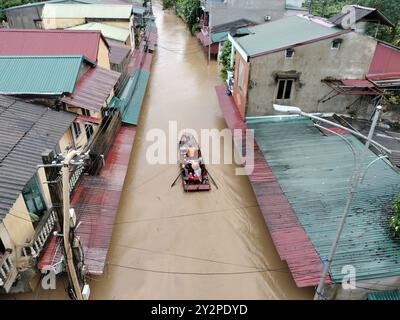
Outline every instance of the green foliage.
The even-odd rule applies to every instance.
[[[37,2],[38,2],[43,0],[0,0],[0,22],[3,20],[7,19],[3,10],[4,9],[8,8],[25,4]]]
[[[230,66],[230,61],[231,49],[232,45],[230,41],[225,41],[225,42],[221,51],[220,59],[222,66],[220,73],[221,78],[225,81],[227,80],[227,71],[234,71],[234,66],[232,69]]]
[[[394,234],[394,236],[399,237],[400,235],[400,196],[397,196],[395,199],[393,207],[394,211],[394,215],[391,217],[390,222],[390,228],[393,232]]]
[[[176,9],[177,13],[183,20],[187,25],[191,31],[193,26],[197,21],[200,5],[200,1],[198,0],[177,0],[176,3]]]
[[[400,1],[396,0],[313,0],[312,14],[329,18],[330,17],[340,12],[345,5],[354,4],[376,8],[382,12],[396,27],[392,29],[392,28],[381,26],[377,35],[378,38],[384,41],[390,42],[396,45],[400,45]],[[374,36],[376,31],[376,27],[372,27],[368,30],[370,35]]]
[[[392,93],[388,93],[390,94],[385,95],[384,99],[384,103],[386,104],[393,105],[400,105],[400,96],[396,94]]]
[[[175,0],[162,0],[162,6],[163,10],[166,10],[172,8],[175,4]]]
[[[201,30],[201,28],[200,23],[197,22],[192,26],[191,31],[192,35],[194,35]]]

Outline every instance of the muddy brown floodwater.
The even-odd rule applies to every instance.
[[[198,131],[203,128],[225,129],[226,125],[219,107],[214,86],[220,83],[218,65],[214,62],[208,67],[206,56],[195,37],[191,36],[183,23],[171,12],[163,12],[159,3],[155,3],[154,8],[159,35],[159,43],[153,64],[151,77],[132,154],[104,275],[91,280],[91,299],[312,299],[312,289],[297,289],[285,263],[280,260],[266,227],[247,177],[235,175],[235,165],[211,165],[207,166],[220,187],[204,193],[184,193],[180,183],[171,189],[170,185],[178,173],[177,165],[150,165],[146,159],[146,149],[153,143],[146,140],[146,133],[153,128],[159,128],[168,132],[168,120],[177,120],[179,129],[192,128]],[[59,281],[58,291],[43,291],[17,297],[42,299],[67,298]]]

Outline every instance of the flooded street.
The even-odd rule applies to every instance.
[[[155,3],[154,10],[159,36],[158,45],[153,63],[150,82],[141,116],[114,231],[110,250],[104,275],[91,280],[91,299],[312,299],[312,289],[297,289],[285,264],[280,259],[274,248],[247,177],[235,175],[235,165],[207,165],[219,187],[203,193],[184,193],[180,183],[170,188],[178,173],[178,165],[150,165],[146,159],[146,150],[153,143],[146,140],[146,133],[153,128],[159,128],[168,133],[169,120],[177,120],[178,129],[193,128],[199,132],[203,128],[225,129],[226,125],[219,107],[214,86],[220,83],[218,66],[215,61],[208,67],[206,57],[196,38],[190,35],[182,21],[171,12],[163,12],[159,3]],[[62,287],[57,292],[36,292],[34,298],[66,298]]]

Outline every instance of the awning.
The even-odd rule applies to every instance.
[[[79,80],[76,87],[71,95],[62,97],[60,100],[72,106],[94,111],[96,112],[100,112],[111,93],[120,76],[120,73],[102,68],[97,66],[97,67],[89,69]]]
[[[368,80],[373,83],[376,87],[380,88],[384,88],[388,89],[396,87],[400,87],[400,73],[388,73],[384,74],[375,74],[367,75]]]
[[[377,88],[373,83],[367,80],[355,80],[351,79],[341,80],[334,80],[326,79],[321,81],[326,84],[338,93],[346,95],[378,95],[384,93]]]
[[[101,123],[101,119],[100,119],[93,117],[83,115],[79,115],[75,118],[74,122],[84,124],[95,124],[100,125]]]
[[[202,33],[203,32],[198,32],[197,34],[196,32],[196,37],[201,41],[202,45],[208,47],[211,43],[212,45],[212,40],[207,36]]]

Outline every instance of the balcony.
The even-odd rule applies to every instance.
[[[35,234],[30,242],[26,244],[22,247],[22,257],[30,257],[34,258],[38,257],[48,240],[50,235],[54,228],[57,218],[55,211],[48,211],[43,217],[40,222],[36,228]]]
[[[3,255],[0,254],[0,289],[4,289],[6,293],[8,293],[18,274],[18,272],[12,261],[12,258],[11,251],[5,251],[7,252]]]

